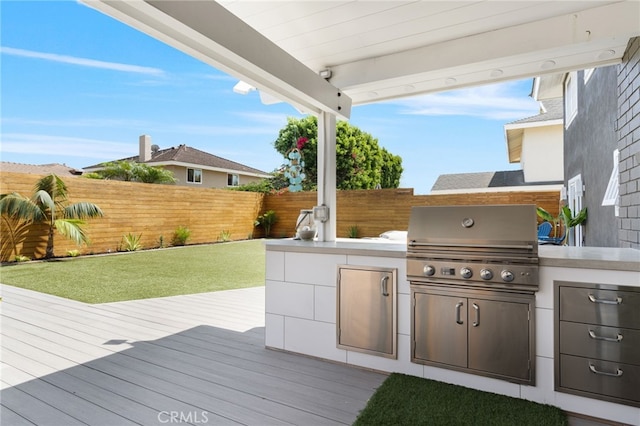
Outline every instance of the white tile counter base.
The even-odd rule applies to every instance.
[[[410,362],[410,287],[406,277],[406,260],[403,254],[388,256],[395,249],[385,244],[381,256],[374,251],[357,250],[355,255],[341,249],[322,251],[321,243],[317,253],[307,248],[301,253],[280,243],[274,247],[267,244],[266,261],[266,346],[273,348],[387,372],[399,372],[556,406],[568,411],[632,425],[640,425],[640,408],[587,398],[554,391],[554,314],[553,285],[554,280],[640,286],[637,272],[545,266],[540,266],[540,289],[536,294],[536,386],[529,386]],[[336,294],[337,264],[398,268],[398,313],[397,360],[336,348]]]

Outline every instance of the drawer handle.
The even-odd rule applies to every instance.
[[[615,373],[604,372],[602,371],[597,370],[593,364],[589,363],[589,367],[592,372],[596,374],[614,377],[620,377],[623,375],[623,371],[619,368],[617,368]]]
[[[595,303],[606,304],[610,304],[617,305],[622,303],[622,299],[621,297],[617,297],[617,298],[613,300],[609,299],[600,299],[596,298],[593,294],[589,294],[588,297],[591,302]]]
[[[616,337],[605,337],[596,335],[594,331],[589,329],[589,335],[592,339],[605,341],[610,342],[619,342],[623,339],[623,335],[619,333],[618,333]]]

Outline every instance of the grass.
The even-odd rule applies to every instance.
[[[11,264],[0,269],[0,283],[60,296],[88,303],[101,303],[215,291],[264,285],[265,275],[265,251],[263,242],[259,240],[207,245],[189,246],[160,250],[141,251],[102,256],[89,256],[38,262]]]
[[[376,391],[356,420],[353,426],[386,425],[392,426],[441,425],[462,425],[521,426],[528,425],[535,426],[568,425],[567,416],[559,408],[519,399],[397,373],[392,373]]]

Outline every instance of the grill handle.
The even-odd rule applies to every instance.
[[[461,320],[461,307],[463,306],[463,302],[458,302],[455,306],[455,314],[456,322],[457,324],[461,324],[465,323]]]
[[[444,244],[440,243],[422,243],[415,240],[410,240],[407,244],[411,247],[422,247],[461,248],[470,249],[468,248],[481,249],[518,249],[533,250],[534,248],[533,244],[520,244],[522,245],[514,244],[509,245],[505,244],[478,244],[448,243]]]
[[[472,305],[475,311],[475,320],[472,324],[473,327],[478,327],[480,324],[480,318],[479,307],[476,303],[472,303]]]

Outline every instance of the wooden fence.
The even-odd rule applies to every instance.
[[[64,179],[69,190],[69,202],[88,201],[97,204],[104,211],[105,217],[90,220],[86,228],[91,241],[91,246],[78,248],[70,241],[58,235],[55,240],[55,256],[65,256],[69,250],[79,249],[82,254],[113,252],[122,248],[123,236],[129,233],[142,236],[142,243],[145,248],[159,247],[161,236],[165,245],[169,245],[178,226],[186,226],[192,232],[187,244],[217,242],[227,233],[232,241],[264,236],[262,228],[254,228],[254,220],[266,210],[275,210],[278,219],[271,231],[271,237],[290,237],[294,235],[296,220],[301,209],[310,209],[317,204],[317,192],[288,193],[273,195],[213,189],[99,180],[71,177]],[[493,192],[472,194],[414,195],[412,189],[384,189],[380,190],[339,191],[337,195],[337,237],[348,237],[350,228],[357,227],[359,237],[372,237],[389,230],[407,230],[411,206],[493,204],[534,204],[544,208],[554,215],[558,213],[559,191],[517,192]],[[46,243],[46,228],[32,226],[24,230],[16,247],[18,253],[34,259],[43,256]],[[25,196],[31,196],[36,182],[42,175],[0,172],[0,193],[17,192]],[[0,225],[1,247],[1,260],[13,258],[13,248],[6,223],[2,221]]]
[[[337,225],[336,232],[338,237],[349,237],[350,228],[357,227],[359,237],[373,237],[389,230],[407,230],[411,206],[468,205],[521,204],[534,204],[555,215],[559,214],[559,191],[513,192],[494,192],[461,194],[413,195],[413,189],[384,189],[379,190],[339,191],[337,195]],[[310,209],[317,204],[317,192],[304,192],[302,193],[286,193],[279,195],[270,195],[265,198],[264,206],[265,210],[274,210],[279,221],[272,227],[271,237],[289,237],[294,235],[296,220],[301,209]]]
[[[69,202],[88,201],[96,204],[104,211],[104,217],[89,220],[86,229],[91,242],[90,246],[78,248],[74,243],[61,236],[55,236],[55,256],[64,256],[70,249],[79,249],[81,253],[101,253],[117,251],[122,247],[123,236],[129,233],[141,236],[142,245],[146,248],[159,247],[161,237],[165,246],[170,244],[176,229],[180,226],[186,226],[192,233],[186,244],[217,242],[227,232],[232,240],[249,239],[254,231],[254,221],[262,209],[263,194],[204,188],[193,188],[171,185],[159,185],[69,177],[64,179],[68,188]],[[0,177],[0,192],[5,193],[16,192],[31,197],[36,181],[43,176],[38,175],[1,172]],[[39,228],[26,233],[17,247],[18,253],[33,258],[43,257],[46,244],[46,229]],[[2,261],[12,258],[12,245],[8,237],[8,230],[4,221],[1,225],[2,247]]]

